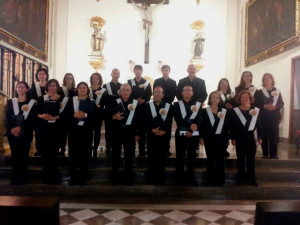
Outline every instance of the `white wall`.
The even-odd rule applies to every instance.
[[[121,71],[121,81],[125,82],[128,78],[132,78],[134,74],[130,71],[128,61],[132,60],[137,64],[141,64],[144,68],[144,76],[150,76],[153,80],[161,76],[158,66],[158,60],[171,66],[171,76],[177,80],[187,75],[186,70],[192,56],[191,45],[195,32],[191,27],[192,22],[200,19],[206,22],[204,33],[206,37],[204,59],[204,68],[199,72],[198,76],[206,80],[208,92],[215,90],[219,79],[232,73],[236,70],[236,66],[228,65],[235,61],[232,56],[236,53],[226,50],[234,48],[235,27],[234,14],[237,10],[234,1],[229,1],[235,8],[227,10],[227,0],[202,0],[198,7],[195,0],[170,0],[168,5],[164,5],[155,9],[153,13],[153,27],[150,40],[150,64],[144,64],[144,32],[142,28],[142,18],[140,12],[125,0],[102,0],[98,2],[94,0],[53,0],[56,5],[55,10],[56,26],[54,34],[56,37],[53,43],[55,51],[52,58],[53,64],[53,73],[61,82],[63,75],[67,72],[73,73],[77,81],[87,81],[94,70],[89,64],[89,56],[91,52],[90,40],[93,29],[89,25],[91,16],[101,16],[106,22],[102,29],[106,34],[106,41],[102,52],[106,61],[105,67],[99,71],[103,76],[105,81],[109,81],[111,70],[116,67]],[[227,16],[229,12],[234,25],[227,30],[228,26]],[[67,22],[67,27],[63,28]]]

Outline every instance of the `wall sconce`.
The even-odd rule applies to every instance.
[[[200,3],[200,0],[196,0],[197,5],[201,4]]]

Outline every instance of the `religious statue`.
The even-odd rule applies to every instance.
[[[197,32],[195,36],[192,44],[193,48],[193,52],[194,56],[192,57],[197,58],[199,58],[200,59],[204,49],[204,42],[205,40],[203,32]]]
[[[101,17],[92,17],[90,21],[90,26],[94,29],[93,33],[91,37],[91,43],[92,51],[95,52],[99,52],[101,55],[102,49],[103,51],[104,44],[105,34],[101,33],[101,29],[105,22]]]
[[[143,18],[143,28],[145,31],[145,43],[149,42],[150,35],[153,23],[152,18],[152,12],[154,8],[156,8],[161,5],[165,3],[166,0],[163,0],[158,4],[154,6],[149,6],[151,5],[147,4],[145,0],[143,1],[141,6],[136,3],[135,0],[131,0],[131,4],[132,2],[137,8],[141,10]]]

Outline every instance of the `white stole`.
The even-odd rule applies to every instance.
[[[150,82],[147,80],[146,81],[144,84],[144,89],[145,91]]]
[[[240,107],[235,107],[234,110],[237,115],[244,126],[245,126],[245,125],[247,121],[246,119],[239,108]]]
[[[137,106],[137,100],[133,100],[133,104],[132,102],[134,109],[131,111],[130,112],[128,118],[127,117],[126,125],[131,125],[134,114]]]
[[[152,102],[149,102],[150,107],[152,116],[154,119],[157,115],[157,113],[155,108],[154,101],[150,101]],[[161,116],[163,120],[164,121],[165,121],[170,107],[170,104],[168,103],[167,102],[164,108],[165,112],[165,113],[166,114],[162,115]]]
[[[227,101],[226,100],[226,98],[222,91],[218,92],[220,93],[220,96],[223,102]]]
[[[64,97],[61,103],[62,105],[59,111],[59,113],[62,113],[64,110],[69,99],[69,97]]]
[[[190,119],[195,119],[196,115],[197,115],[200,108],[201,104],[200,102],[196,102],[196,108],[198,109],[195,113],[194,111],[190,117]]]
[[[26,120],[29,114],[32,107],[35,103],[36,101],[33,99],[31,99],[28,104],[28,110],[23,112],[24,120]],[[13,98],[12,100],[13,106],[14,115],[17,116],[19,113],[18,99],[17,98]]]
[[[73,103],[74,113],[78,112],[79,110],[79,101],[78,96],[74,96],[73,99]],[[77,125],[79,126],[83,126],[84,125],[84,121],[79,121]]]
[[[36,82],[35,84],[37,96],[40,97],[42,96],[42,92],[41,89],[39,82]]]
[[[99,91],[101,91],[101,93],[99,96],[98,94],[95,101],[96,105],[99,105],[100,101],[102,97],[102,96],[106,90],[107,89],[103,88]]]
[[[62,87],[65,97],[69,97],[69,93],[68,89],[64,86]]]
[[[182,101],[182,100],[178,102],[180,107],[181,114],[183,119],[185,119],[186,115],[187,115],[186,112],[184,104]]]
[[[275,92],[277,92],[277,95],[275,96],[273,96],[273,101],[272,105],[276,106],[277,102],[279,97],[280,91],[279,89],[275,88]],[[268,92],[264,86],[262,89],[261,89],[263,93],[265,96],[265,97],[270,98],[270,96]]]
[[[221,134],[224,123],[225,117],[227,110],[223,108],[222,107],[222,111],[223,117],[221,118],[220,119],[217,129],[215,134]]]
[[[132,79],[131,82],[132,87],[137,85],[136,84],[136,83],[134,79]]]
[[[109,95],[113,95],[112,90],[109,82],[108,84],[107,82],[106,87]]]
[[[254,130],[255,126],[258,116],[259,112],[259,108],[255,107],[255,109],[254,109],[256,113],[254,114],[256,115],[252,115],[251,123],[250,123],[248,131],[250,131]]]
[[[89,95],[90,99],[93,99],[93,92],[91,87],[89,87],[90,92]]]
[[[215,119],[211,110],[211,107],[210,106],[206,108],[207,113],[211,124],[213,128],[215,121]]]

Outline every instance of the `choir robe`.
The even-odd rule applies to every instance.
[[[226,105],[227,103],[231,105],[232,107],[236,107],[237,106],[235,100],[235,93],[231,93],[223,94],[220,90],[219,93],[220,91],[221,101],[222,107],[225,108],[230,109],[226,107]]]
[[[204,80],[197,77],[194,78],[192,82],[191,81],[189,78],[190,77],[186,77],[180,80],[179,80],[177,92],[176,96],[178,100],[182,100],[183,98],[181,94],[182,91],[185,86],[191,86],[193,89],[193,94],[192,99],[193,101],[197,101],[203,104],[207,97],[207,94],[205,82]]]
[[[73,96],[75,97],[70,98],[67,104],[65,109],[62,114],[62,119],[65,120],[68,125],[69,129],[69,147],[70,169],[70,185],[78,184],[82,185],[84,184],[87,171],[88,167],[88,159],[91,137],[93,133],[93,124],[95,120],[96,112],[96,106],[93,100],[88,98],[85,100],[78,100],[77,96]],[[75,111],[74,106],[74,101],[78,101],[78,109],[86,113],[86,118],[79,120],[73,116]]]
[[[239,86],[235,87],[235,96],[237,97],[240,92],[244,90],[250,91],[248,90],[251,88],[255,88],[255,86],[254,85],[250,85],[250,88],[247,88]],[[252,91],[254,92],[251,92],[251,96],[254,96],[256,91]]]
[[[224,153],[227,149],[229,138],[229,117],[228,110],[219,107],[217,114],[213,114],[210,107],[208,107],[202,110],[202,122],[200,128],[200,138],[203,138],[207,157],[207,172],[206,176],[208,185],[223,185],[225,181],[224,158]]]
[[[152,94],[151,86],[149,81],[148,81],[143,78],[141,78],[140,82],[137,82],[135,78],[131,80],[128,80],[128,84],[131,86],[132,90],[131,96],[129,96],[133,99],[137,99],[140,98],[145,100],[145,102],[144,103],[140,105],[140,110],[142,114],[144,114],[146,103],[150,101]],[[140,134],[140,138],[138,142],[139,146],[139,153],[141,156],[145,155],[145,145],[146,143],[145,138],[146,130],[144,129],[142,129]]]
[[[38,81],[37,83],[33,83],[31,87],[30,92],[31,98],[35,99],[36,100],[40,99],[38,98],[44,96],[46,93],[45,87],[43,87],[39,86],[39,88],[40,92],[38,92],[37,89],[37,85]],[[40,150],[41,146],[40,148],[41,142],[40,134],[36,129],[35,131],[35,136],[36,148],[37,152],[40,156],[41,153]],[[41,93],[41,95],[39,94],[40,93]]]
[[[148,180],[150,184],[163,184],[165,177],[165,159],[166,155],[165,152],[168,151],[170,142],[168,135],[171,131],[173,114],[172,111],[172,107],[170,103],[161,102],[158,106],[154,101],[146,104],[145,115],[145,121],[147,133],[147,138],[148,160]],[[156,136],[151,130],[159,127],[159,131],[160,130],[167,132],[162,136]],[[167,111],[166,116],[162,116],[162,111]]]
[[[40,141],[40,152],[42,157],[43,177],[43,182],[48,184],[57,183],[58,175],[58,155],[60,139],[61,121],[60,119],[51,122],[38,118],[37,119],[37,124],[36,133],[39,133]],[[37,113],[43,115],[41,114],[47,113],[48,108],[45,103],[46,100],[49,100],[48,95],[44,95],[38,99],[37,104]],[[51,110],[56,111],[54,116],[58,115],[62,100],[63,99],[61,95],[60,99],[53,101],[53,106],[52,104]]]
[[[274,103],[275,96],[272,95],[272,93],[276,93],[277,88],[273,86],[272,90],[261,89],[256,92],[255,97],[255,106],[261,109],[261,119],[263,128],[262,147],[264,157],[277,158],[277,143],[279,140],[279,124],[281,120],[280,110],[283,108],[284,104],[280,90],[277,97]],[[264,105],[269,104],[274,104],[276,105],[276,109],[274,111],[270,111],[266,109],[264,109]]]
[[[160,86],[163,88],[164,92],[164,96],[162,100],[163,101],[167,103],[172,104],[176,95],[177,87],[176,81],[170,78],[169,78],[166,80],[162,77],[155,80],[153,86],[153,91],[155,87]],[[167,136],[170,143],[171,138],[171,134],[172,128],[166,133]],[[170,144],[169,146],[166,150],[166,153],[164,153],[168,156],[170,153],[169,154]]]
[[[106,150],[107,152],[111,150],[112,146],[112,131],[111,119],[109,116],[108,111],[109,105],[113,103],[116,99],[120,97],[119,94],[119,90],[121,86],[121,83],[118,82],[118,83],[109,82],[109,83],[103,85],[103,89],[104,87],[107,91],[107,98],[104,109],[104,114],[105,114],[104,118],[105,124],[105,132],[106,146]]]
[[[126,102],[119,98],[111,104],[108,110],[111,119],[112,129],[112,180],[114,184],[119,182],[119,168],[121,151],[123,146],[124,152],[124,160],[125,174],[124,178],[126,183],[131,184],[132,182],[132,178],[133,160],[135,153],[135,137],[136,135],[140,136],[140,128],[141,124],[140,113],[140,106],[138,105],[136,100],[130,99]],[[125,117],[121,120],[113,120],[112,117],[119,112],[124,113],[120,116]],[[136,104],[135,111],[130,111],[127,107],[131,104]],[[133,115],[132,121],[128,120],[128,117],[132,117],[129,115]]]
[[[174,109],[173,107],[174,116],[175,122],[176,120],[177,127],[175,135],[176,155],[176,182],[180,185],[184,184],[184,159],[187,154],[187,180],[189,184],[195,183],[194,179],[195,177],[194,170],[195,166],[196,150],[199,145],[199,134],[197,135],[195,134],[199,131],[201,120],[201,108],[200,110],[201,103],[192,101],[186,102],[184,100],[174,103]],[[189,137],[183,136],[181,132],[188,131],[194,133],[190,129],[191,124],[196,124],[198,128],[197,132],[194,132],[195,136]],[[196,116],[191,119],[192,112],[191,107],[198,104],[198,111],[195,112]],[[183,103],[186,115],[182,115],[180,107],[180,102]]]
[[[61,151],[60,152],[63,156],[65,153],[65,148],[67,143],[68,135],[69,137],[68,129],[68,125],[63,122],[66,120],[62,120],[61,133],[60,143],[60,147]],[[72,98],[73,96],[77,96],[77,93],[75,88],[73,88],[69,90],[65,87],[64,86],[60,88],[60,93],[63,97]],[[69,143],[69,140],[68,141]]]
[[[5,116],[6,116],[6,126],[7,136],[11,151],[12,171],[12,184],[22,184],[26,183],[26,180],[29,162],[29,155],[31,144],[33,137],[33,132],[37,114],[36,101],[28,98],[25,102],[18,102],[17,106],[19,113],[15,116],[13,104],[13,99],[7,101]],[[16,137],[11,133],[11,129],[19,126],[21,127],[21,134]],[[20,109],[25,105],[29,105],[29,103],[33,105],[28,112],[28,117],[27,115],[25,119],[24,112]]]
[[[253,116],[249,114],[251,110],[255,108],[252,105],[249,111],[244,111],[240,110],[240,112],[236,113],[235,109],[240,109],[237,107],[230,111],[230,139],[236,140],[237,165],[238,173],[238,180],[239,184],[243,184],[245,181],[249,181],[250,183],[255,184],[256,183],[255,174],[255,163],[256,145],[256,141],[254,135],[254,131],[257,130],[257,139],[262,139],[262,128],[260,120],[260,113],[258,113],[257,119],[254,125],[254,129],[249,130],[250,125],[253,118]],[[245,126],[243,123],[239,116],[243,116],[245,120]],[[246,173],[245,166],[247,163],[247,171]]]
[[[91,144],[90,148],[92,148],[94,152],[94,157],[96,157],[97,150],[100,142],[101,134],[101,129],[104,117],[104,109],[105,103],[107,99],[107,91],[99,86],[100,87],[96,90],[92,90],[90,87],[90,95],[91,99],[93,99],[96,105],[96,114],[94,118],[95,119],[93,125],[93,134],[91,137]],[[102,95],[98,97],[96,94],[97,91],[101,91]],[[97,96],[100,100],[98,103],[97,100]]]

